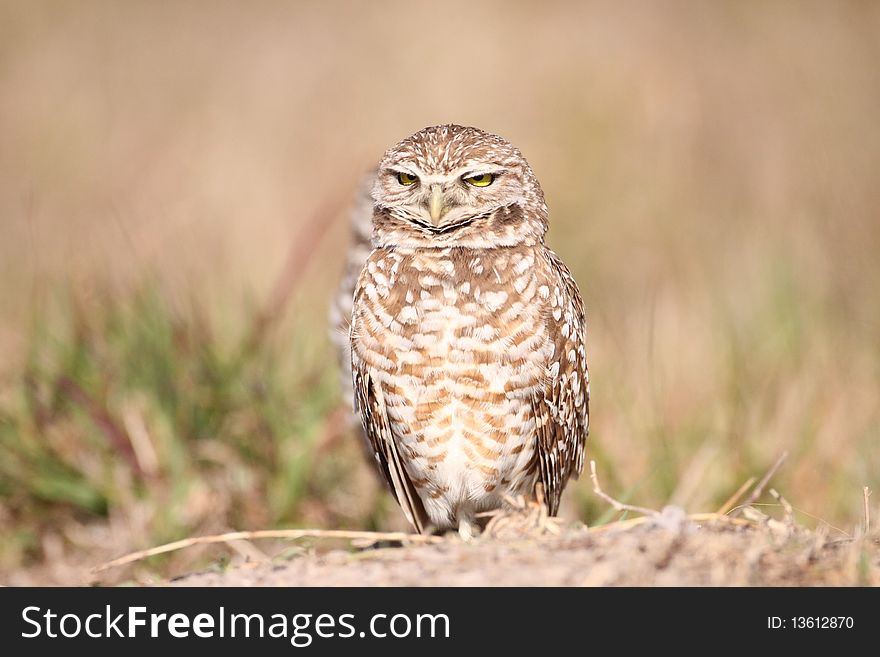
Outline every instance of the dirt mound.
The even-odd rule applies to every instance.
[[[223,571],[204,572],[177,578],[168,584],[176,586],[484,586],[513,586],[696,585],[701,586],[880,585],[880,538],[830,538],[825,532],[813,532],[772,520],[761,522],[715,516],[707,519],[666,512],[657,516],[631,520],[591,529],[582,526],[517,537],[482,538],[468,543],[452,536],[433,544],[351,550],[334,549],[323,553],[308,551],[289,559],[247,563]]]

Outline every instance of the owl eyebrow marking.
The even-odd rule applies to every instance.
[[[422,175],[420,171],[414,167],[408,167],[397,165],[391,165],[386,168],[388,175],[396,175],[402,173],[409,174],[421,179]]]
[[[459,170],[459,177],[463,178],[476,176],[480,175],[489,174],[496,176],[500,176],[508,172],[506,168],[494,165],[485,165],[483,166],[471,167]]]

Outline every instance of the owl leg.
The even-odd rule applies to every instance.
[[[458,533],[461,539],[466,542],[470,542],[479,535],[480,531],[479,527],[473,519],[465,517],[459,518]]]

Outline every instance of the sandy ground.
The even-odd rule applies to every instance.
[[[306,551],[289,559],[256,562],[179,577],[167,583],[173,586],[564,586],[648,585],[751,586],[880,585],[880,537],[836,537],[768,519],[686,518],[683,514],[667,513],[651,518],[641,518],[592,529],[573,527],[553,532],[512,532],[466,543],[452,536],[439,543],[354,550],[334,549],[326,552]]]

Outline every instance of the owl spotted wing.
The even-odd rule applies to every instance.
[[[573,277],[562,262],[550,251],[549,256],[551,282],[545,310],[548,339],[553,343],[554,351],[547,364],[547,375],[544,385],[535,392],[532,400],[536,423],[538,468],[548,510],[551,515],[556,514],[562,492],[569,478],[577,478],[583,469],[585,441],[588,433],[589,415],[589,378],[585,352],[585,319],[582,299]]]
[[[398,446],[393,436],[381,387],[372,380],[367,369],[355,365],[353,371],[353,380],[356,410],[361,415],[365,434],[372,448],[381,471],[392,490],[407,519],[420,534],[425,531],[429,519],[420,498],[407,473],[400,455]]]

